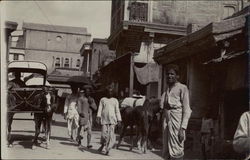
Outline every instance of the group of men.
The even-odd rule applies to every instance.
[[[187,86],[178,82],[179,71],[178,66],[173,65],[168,67],[167,74],[167,87],[166,92],[163,93],[160,106],[162,110],[164,119],[163,120],[163,156],[167,159],[182,159],[184,155],[184,151],[185,131],[192,111],[191,111],[189,103],[189,95],[188,91]],[[64,110],[65,116],[68,122],[68,127],[69,135],[73,140],[72,133],[72,127],[78,128],[77,140],[80,146],[81,138],[80,133],[82,128],[87,131],[88,134],[87,147],[92,147],[90,144],[91,135],[92,119],[91,110],[96,110],[97,108],[93,98],[90,97],[89,93],[89,89],[80,89],[79,95],[76,87],[72,86],[72,94],[66,98]],[[108,155],[110,150],[113,146],[115,142],[115,126],[121,122],[121,117],[120,113],[118,100],[114,97],[114,93],[112,88],[108,88],[106,94],[100,101],[97,113],[97,122],[102,125],[101,142],[101,147],[97,150],[102,151],[105,146],[105,154]]]
[[[65,101],[64,110],[64,118],[67,120],[68,132],[69,135],[71,140],[74,140],[73,135],[74,130],[77,130],[77,135],[76,139],[78,143],[79,147],[81,145],[81,141],[83,138],[81,134],[81,131],[87,131],[87,147],[91,149],[92,145],[90,145],[91,139],[92,118],[92,112],[96,110],[98,108],[97,107],[94,100],[93,99],[90,95],[90,89],[88,88],[80,88],[79,92],[78,93],[78,88],[77,86],[72,84],[71,87],[72,93],[66,97]]]
[[[85,87],[78,89],[76,85],[71,85],[72,94],[68,95],[66,98],[64,108],[64,115],[68,125],[68,133],[72,141],[73,139],[73,130],[77,129],[77,135],[76,139],[80,147],[82,138],[81,132],[87,131],[87,147],[91,149],[91,136],[93,120],[92,119],[92,112],[97,110],[97,122],[102,125],[101,141],[101,145],[98,150],[101,152],[105,146],[105,154],[108,155],[115,142],[115,126],[120,124],[122,120],[119,108],[119,102],[114,96],[113,88],[110,87],[106,89],[106,93],[100,101],[98,109],[94,100],[90,95],[90,88]],[[185,133],[192,111],[189,102],[189,92],[187,86],[178,81],[179,75],[179,68],[175,65],[169,65],[166,74],[166,80],[167,86],[165,91],[162,95],[161,100],[160,107],[163,114],[163,155],[164,159],[183,159],[184,155],[184,142],[186,138]],[[235,134],[234,147],[237,152],[241,146],[248,146],[244,148],[249,149],[249,130],[249,118],[250,112],[247,112],[241,117],[239,125]],[[209,119],[205,118],[202,126],[203,140],[204,144],[206,144],[206,138],[211,128],[212,124]],[[10,82],[14,88],[13,84],[20,86],[24,85],[20,79],[20,74],[17,73],[14,80]],[[243,132],[246,138],[242,138]],[[247,127],[242,127],[243,123]],[[203,147],[204,153],[206,149]],[[206,123],[211,125],[205,125]]]
[[[87,131],[87,148],[92,148],[91,141],[92,124],[93,122],[92,116],[92,112],[97,110],[96,104],[94,100],[90,95],[90,88],[80,88],[78,93],[78,86],[71,85],[72,94],[68,95],[66,98],[64,108],[64,114],[68,124],[68,132],[71,140],[73,140],[73,131],[77,129],[77,135],[76,140],[81,147],[81,141],[84,137],[80,133]],[[99,149],[98,149],[101,153],[105,146],[105,154],[108,155],[115,142],[115,136],[114,129],[115,131],[115,126],[121,122],[121,117],[120,113],[118,100],[114,96],[112,88],[107,88],[106,93],[102,99],[100,100],[98,109],[97,114],[97,122],[102,125],[101,141],[101,145]]]

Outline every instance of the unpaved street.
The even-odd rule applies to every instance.
[[[123,142],[119,150],[115,149],[111,150],[109,157],[103,154],[102,154],[97,151],[100,145],[100,131],[93,131],[92,140],[93,149],[87,149],[86,144],[86,138],[82,141],[83,147],[79,149],[75,142],[70,142],[68,139],[67,130],[65,121],[61,115],[55,114],[54,117],[55,123],[53,123],[52,130],[51,145],[51,149],[45,149],[43,144],[42,144],[34,150],[31,149],[32,139],[34,135],[34,123],[32,120],[26,121],[28,120],[17,120],[13,121],[12,128],[13,132],[12,133],[14,139],[13,148],[7,148],[7,152],[6,155],[11,159],[163,159],[159,156],[161,151],[156,151],[152,152],[150,151],[146,154],[141,154],[138,150],[134,149],[133,151],[129,151],[128,143]],[[31,114],[17,114],[14,118],[32,118]],[[44,135],[42,134],[39,136],[41,137]]]

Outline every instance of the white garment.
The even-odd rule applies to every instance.
[[[146,98],[145,96],[141,96],[143,97],[141,98],[128,97],[123,100],[121,104],[121,107],[128,107],[126,106],[132,107],[139,106],[143,106],[144,102],[145,102]]]
[[[77,109],[77,105],[78,97],[73,95],[68,95],[66,98],[64,108],[64,113],[66,114],[66,118],[67,120],[69,119],[73,119],[75,124],[76,124],[76,127],[79,127],[79,115]]]
[[[137,99],[136,103],[135,101],[135,106],[143,106],[144,103],[146,99],[146,96],[142,96],[142,98]]]
[[[113,98],[107,98],[105,97],[100,100],[100,101],[97,114],[97,117],[101,117],[101,123],[102,125],[111,124],[117,124],[117,121],[121,121],[121,117],[119,108],[119,104],[117,99],[112,97]]]
[[[128,107],[133,107],[134,103],[136,99],[137,98],[130,97],[128,97],[124,99],[121,104],[121,107],[125,107],[130,106]]]
[[[189,92],[187,86],[178,82],[171,88],[171,90],[167,87],[167,91],[163,93],[160,106],[164,110],[163,119],[163,156],[167,156],[169,155],[174,158],[180,158],[184,156],[184,145],[185,137],[183,141],[179,141],[178,135],[180,130],[180,128],[186,129],[188,124],[189,119],[191,115],[192,110],[190,109],[189,100]]]
[[[248,112],[243,113],[240,118],[238,126],[234,136],[233,144],[234,150],[238,152],[238,153],[242,153],[246,154],[246,157],[250,156],[250,111],[246,111]]]

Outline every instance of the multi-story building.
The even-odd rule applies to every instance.
[[[77,27],[61,26],[41,24],[29,23],[23,23],[23,24],[18,31],[17,30],[12,33],[12,38],[11,49],[14,47],[17,48],[23,48],[24,55],[23,60],[31,60],[38,61],[42,62],[46,64],[48,68],[48,73],[50,73],[57,68],[68,68],[78,70],[80,70],[83,59],[80,55],[80,49],[83,43],[90,41],[91,34],[87,33],[87,29],[83,27]],[[12,49],[10,51],[10,60],[20,60],[20,57],[17,57],[15,52],[12,55]],[[17,31],[19,33],[17,36]]]
[[[234,136],[241,114],[249,110],[249,76],[248,72],[249,58],[249,29],[250,5],[239,12],[228,18],[219,22],[213,22],[199,30],[170,43],[166,46],[155,51],[154,58],[162,67],[164,71],[166,65],[173,64],[179,65],[180,71],[180,81],[188,86],[190,95],[190,105],[192,109],[192,114],[187,133],[187,142],[192,145],[186,151],[193,152],[196,157],[188,157],[188,159],[197,158],[201,158],[200,133],[200,127],[202,119],[207,113],[213,120],[214,141],[210,147],[214,157],[207,158],[226,159],[239,159],[244,158],[234,152],[232,144]],[[162,78],[158,81],[162,81],[163,89],[166,84],[166,75],[162,73]]]
[[[5,34],[7,45],[7,54],[8,60],[6,61],[20,60],[24,60],[24,46],[23,31],[24,30],[20,29],[20,25],[17,24],[19,23],[8,21],[7,20],[5,24],[7,29],[6,32],[6,36]]]
[[[133,89],[139,90],[148,97],[152,96],[159,97],[161,93],[161,84],[158,84],[157,78],[153,78],[158,75],[161,76],[161,66],[156,65],[152,58],[154,50],[164,46],[170,42],[183,36],[187,35],[188,32],[192,32],[213,21],[218,21],[231,15],[236,11],[241,10],[241,1],[236,0],[226,1],[146,1],[135,0],[125,1],[120,1],[112,0],[111,25],[111,33],[108,39],[108,45],[111,50],[115,50],[117,57],[116,61],[113,63],[113,67],[109,65],[114,70],[108,72],[112,72],[112,77],[107,81],[114,82],[118,91],[129,88],[129,94],[132,95]],[[143,75],[147,75],[148,79],[142,82]],[[154,70],[154,76],[148,71]],[[140,69],[145,73],[138,72]],[[120,76],[122,72],[125,76]],[[107,75],[107,73],[102,74]]]
[[[80,49],[83,43],[90,41],[90,37],[91,35],[87,33],[87,29],[83,27],[72,27],[64,26],[46,25],[42,24],[24,23],[23,25],[25,40],[25,60],[34,60],[43,62],[47,65],[49,73],[56,68],[72,68],[80,70],[83,58],[80,55]]]
[[[16,25],[16,29],[10,33],[8,52],[9,52],[9,61],[17,60],[21,60],[36,61],[42,62],[47,65],[48,71],[48,80],[52,86],[58,88],[58,94],[61,98],[61,102],[65,102],[63,98],[67,93],[70,93],[70,87],[67,83],[67,80],[72,76],[78,75],[82,75],[83,73],[81,69],[82,67],[83,58],[80,54],[80,50],[83,44],[90,41],[91,36],[84,27],[76,27],[62,26],[41,24],[29,23],[25,23],[17,25],[16,23],[12,23],[8,22],[9,26],[12,24]]]
[[[82,70],[84,73],[86,75],[93,79],[93,77],[99,69],[105,66],[116,58],[114,51],[109,50],[107,43],[107,39],[104,39],[94,38],[91,43],[88,42],[83,44],[83,45],[80,51],[81,55],[82,56],[83,56]]]

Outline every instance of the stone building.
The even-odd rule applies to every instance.
[[[112,63],[106,67],[107,69],[103,69],[102,74],[107,75],[109,71],[113,75],[106,78],[105,83],[114,83],[117,91],[129,90],[129,95],[131,96],[135,88],[148,97],[159,97],[161,94],[161,86],[155,76],[161,75],[161,67],[154,63],[153,56],[154,50],[162,47],[166,45],[170,42],[183,36],[186,36],[188,32],[195,31],[213,21],[217,22],[224,18],[230,16],[235,12],[239,11],[242,7],[242,2],[238,0],[224,1],[144,1],[137,0],[123,1],[125,0],[120,1],[112,0],[111,23],[111,32],[108,41],[109,48],[115,51],[117,59]],[[152,77],[145,81],[141,81],[143,75],[148,75],[145,77]],[[148,71],[154,70],[155,74],[153,75]],[[145,73],[137,72],[139,70],[143,71]]]
[[[87,29],[83,27],[73,27],[61,26],[38,24],[28,23],[24,23],[23,28],[25,32],[25,60],[32,60],[44,62],[47,65],[49,74],[56,68],[74,68],[80,70],[83,58],[80,55],[80,49],[82,44],[89,41],[91,35],[87,33]]]
[[[19,48],[23,48],[24,60],[28,60],[39,61],[45,63],[48,68],[48,73],[50,73],[57,68],[68,68],[80,70],[83,59],[80,55],[80,49],[83,43],[90,41],[91,34],[87,33],[87,29],[83,27],[76,27],[62,26],[41,24],[29,23],[23,23],[19,30],[12,32],[12,42],[12,47]],[[17,35],[17,38],[15,39],[15,34],[13,33],[18,32],[22,34]],[[13,57],[11,60],[19,60],[21,59]],[[14,43],[13,40],[17,40],[15,46],[13,46]],[[12,53],[10,49],[10,54]]]

